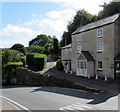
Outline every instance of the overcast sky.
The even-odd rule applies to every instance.
[[[0,5],[1,7],[2,5],[2,27],[0,30],[0,36],[2,37],[2,41],[0,41],[0,48],[6,48],[10,47],[14,44],[16,43],[20,43],[24,45],[24,46],[28,46],[29,41],[37,36],[37,35],[42,34],[46,34],[51,36],[55,36],[54,35],[60,40],[64,30],[65,31],[66,31],[66,27],[69,21],[71,21],[75,15],[78,10],[84,9],[90,13],[93,14],[98,14],[98,13],[101,9],[102,8],[98,6],[101,5],[105,2],[109,3],[111,1],[109,0],[46,0],[34,0],[34,2],[30,2],[30,0],[21,0],[21,2],[17,0],[11,0],[11,2],[7,2],[7,0],[3,0],[2,4],[1,2]],[[28,2],[23,2],[26,1]]]

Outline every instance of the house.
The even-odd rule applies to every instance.
[[[62,60],[64,67],[64,71],[65,69],[66,73],[71,72],[69,73],[74,73],[78,76],[91,77],[106,77],[114,79],[115,78],[120,77],[120,14],[115,14],[115,15],[102,19],[78,28],[75,32],[72,33],[72,43],[62,48],[61,55],[62,53]]]

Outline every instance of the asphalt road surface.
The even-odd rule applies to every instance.
[[[118,112],[114,110],[118,110],[118,95],[113,95],[101,94],[91,93],[79,90],[71,89],[60,88],[54,87],[6,87],[2,89],[2,95],[3,99],[11,103],[21,110],[32,110],[30,111],[37,110],[60,110],[64,112],[81,112],[89,110],[95,110],[89,112],[98,112],[98,110],[110,110],[107,112]]]

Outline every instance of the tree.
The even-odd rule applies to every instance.
[[[61,47],[63,47],[63,45],[66,45],[70,44],[71,42],[71,34],[79,27],[87,24],[96,20],[96,16],[95,15],[91,15],[91,14],[84,10],[78,10],[76,13],[76,14],[73,20],[70,22],[69,23],[67,26],[67,31],[64,31],[63,36],[61,37],[63,37],[60,43],[62,44],[59,45],[62,45]],[[63,44],[64,41],[66,43],[64,44]]]
[[[16,50],[12,50],[7,48],[8,49],[4,49],[2,55],[2,64],[4,65],[8,63],[9,62],[16,62],[21,61],[23,54],[24,53],[20,53],[20,52]]]
[[[39,35],[35,38],[30,41],[29,42],[29,46],[34,45],[44,46],[51,42],[52,44],[52,40],[51,37],[44,34],[40,34],[42,35]]]
[[[42,46],[34,45],[30,45],[32,46],[27,47],[28,52],[34,49],[38,51],[40,53],[44,53],[45,52],[45,48]]]
[[[25,49],[23,45],[18,43],[19,44],[14,44],[11,48],[11,49],[20,51],[21,53],[25,54]]]
[[[98,13],[98,19],[101,19],[106,17],[111,16],[115,14],[120,13],[120,1],[118,2],[111,2],[108,4],[104,3],[104,4],[100,6],[103,7],[103,10]]]
[[[53,52],[56,54],[60,53],[59,52],[59,43],[57,38],[55,37],[53,37]]]

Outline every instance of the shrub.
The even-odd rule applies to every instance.
[[[28,53],[26,57],[26,61],[28,65],[29,66],[34,65],[34,57],[35,53],[30,53],[29,54]]]
[[[48,62],[47,61],[47,56],[44,54],[35,53],[34,58],[44,58],[44,63]]]
[[[36,53],[34,57],[34,63],[37,70],[43,70],[46,62],[47,62],[47,56],[44,54],[40,54]]]
[[[62,63],[61,59],[58,59],[56,64],[56,68],[60,71],[63,71],[64,68]]]
[[[18,67],[22,66],[24,64],[21,62],[10,62],[5,65],[5,70],[8,71],[12,71],[12,69],[16,69]]]
[[[2,63],[3,65],[8,63],[9,62],[17,62],[21,61],[22,55],[23,57],[23,53],[18,52],[20,51],[13,50],[6,48],[8,49],[3,49],[2,52],[3,50],[2,57]]]
[[[38,70],[42,71],[44,68],[44,58],[36,58],[38,57],[34,58],[34,62],[36,70]]]
[[[34,65],[33,69],[35,67],[36,70],[43,70],[46,62],[47,62],[47,56],[45,54],[33,53],[29,53],[26,58],[26,59],[28,66]]]

